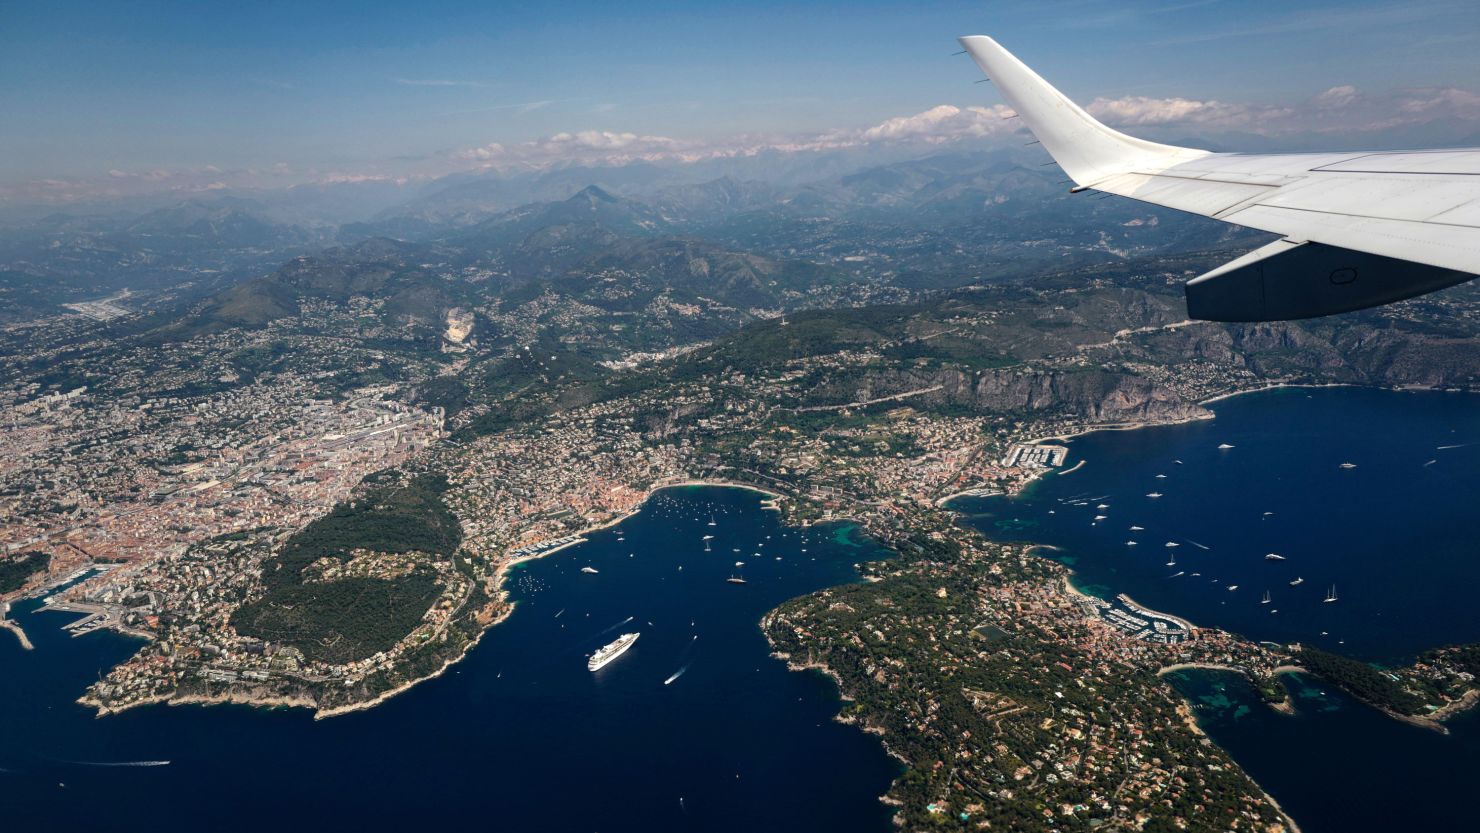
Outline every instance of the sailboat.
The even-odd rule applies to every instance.
[[[710,521],[708,522],[708,526],[713,527],[717,525],[715,516],[712,512]]]
[[[738,584],[745,584],[746,580],[742,577],[738,575],[733,575],[725,580],[729,583]]]
[[[1265,590],[1261,602],[1261,603],[1266,605],[1271,603],[1271,599],[1270,594],[1268,590]]]
[[[1169,560],[1165,566],[1171,567],[1176,565],[1175,558],[1175,553],[1173,552],[1170,556]]]
[[[1335,585],[1332,584],[1324,601],[1326,603],[1333,603],[1338,601]]]

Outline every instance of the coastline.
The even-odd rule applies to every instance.
[[[1356,388],[1360,387],[1384,390],[1439,390],[1435,388],[1428,387],[1412,388],[1383,388],[1376,386],[1359,385],[1352,383],[1282,383],[1269,384],[1255,388],[1231,391],[1202,400],[1196,404],[1203,406],[1229,399],[1242,395],[1282,389]]]
[[[22,649],[29,651],[34,649],[34,645],[30,641],[22,626],[18,623],[8,618],[10,602],[0,602],[0,629],[8,630],[15,635]]]
[[[1449,735],[1450,731],[1441,721],[1480,704],[1480,689],[1472,689],[1460,698],[1447,704],[1431,716],[1404,716],[1385,708],[1375,708],[1405,723]],[[1216,418],[1216,413],[1208,413],[1180,420],[1130,422],[1090,427],[1079,431],[1009,440],[1017,443],[1036,444],[1052,441],[1066,442],[1075,438],[1100,431],[1128,431],[1163,425],[1177,425]],[[1282,382],[1226,392],[1196,402],[1201,407],[1249,394],[1260,393],[1287,388],[1322,388],[1363,387],[1382,390],[1405,391],[1426,390],[1438,392],[1440,388],[1417,386],[1394,388],[1344,383],[1307,384]],[[1238,673],[1252,680],[1248,670],[1231,666],[1195,662],[1165,665],[1155,673],[1159,677],[1178,670],[1193,668]],[[1262,785],[1249,776],[1272,807],[1276,809],[1294,833],[1300,833],[1300,828],[1279,803]],[[1277,712],[1293,716],[1295,712],[1292,696],[1286,691],[1283,702],[1267,704]],[[1065,571],[1063,585],[1067,592],[1084,597],[1090,596],[1073,586],[1074,569],[1063,564]],[[1184,719],[1195,733],[1205,738],[1206,734],[1197,724],[1189,703],[1183,698]],[[1010,489],[1006,496],[1013,497],[1029,487],[1049,470],[1033,474],[1016,489]],[[1285,673],[1310,673],[1306,669],[1290,665],[1279,665],[1272,671],[1275,676]],[[1058,551],[1056,547],[1031,543],[1027,551],[1043,550]],[[938,501],[937,505],[950,510],[948,503],[959,494]]]
[[[229,688],[218,694],[170,694],[134,701],[121,708],[107,707],[85,694],[75,702],[98,709],[97,717],[102,717],[149,705],[206,705],[237,704],[266,709],[285,708],[306,708],[314,710],[313,719],[317,721],[370,709],[408,691],[419,684],[439,677],[468,654],[490,630],[512,615],[516,605],[509,602],[505,585],[508,573],[512,568],[525,562],[543,558],[585,541],[585,535],[615,526],[639,513],[652,496],[665,489],[687,487],[737,488],[768,496],[763,508],[780,511],[779,502],[787,497],[783,494],[749,484],[719,480],[691,479],[673,482],[652,483],[643,493],[643,497],[628,511],[620,512],[609,519],[589,525],[572,534],[574,540],[538,553],[502,560],[488,579],[497,587],[495,599],[500,611],[454,654],[447,657],[435,671],[408,681],[368,699],[325,707],[311,697],[303,695],[264,695]]]
[[[802,662],[796,660],[789,654],[777,651],[767,634],[766,639],[772,650],[769,657],[786,664],[788,671],[795,672],[816,671],[829,679],[833,682],[839,701],[839,711],[832,716],[832,720],[843,725],[855,726],[861,731],[879,738],[881,745],[887,754],[908,769],[909,761],[889,745],[884,729],[863,725],[855,718],[844,716],[841,707],[856,700],[844,689],[841,677],[825,663],[817,660]],[[769,614],[761,620],[763,634]],[[881,800],[887,800],[887,794]]]
[[[1245,669],[1212,663],[1190,662],[1165,666],[1156,672],[1158,678],[1179,670],[1195,669],[1237,673],[1247,677],[1248,673]],[[1178,712],[1188,727],[1207,742],[1213,742],[1198,723],[1189,701],[1178,693],[1181,702],[1178,707]],[[1298,824],[1272,795],[1251,776],[1248,776],[1266,800],[1280,815],[1293,833],[1302,833]],[[1294,715],[1293,703],[1287,691],[1284,702],[1276,704],[1268,704],[1272,709],[1283,714]],[[1273,672],[1277,675],[1283,670],[1287,672],[1304,672],[1304,669],[1293,666],[1280,666]]]
[[[1420,385],[1395,386],[1367,385],[1343,382],[1321,383],[1275,382],[1249,388],[1230,390],[1191,403],[1202,407],[1246,395],[1288,389],[1356,388],[1397,392],[1447,392],[1448,388]],[[1150,427],[1185,424],[1215,418],[1216,414],[1211,413],[1182,419],[1156,420],[1141,420],[1116,423],[1108,423],[1052,435],[1032,436],[1022,439],[1009,441],[1024,444],[1036,444],[1049,441],[1068,441],[1081,436],[1102,431],[1130,431]]]
[[[1317,383],[1276,382],[1246,389],[1229,391],[1198,401],[1198,405],[1203,406],[1245,395],[1287,389],[1358,388],[1396,392],[1445,392],[1449,389],[1420,385],[1390,387],[1337,382]],[[1442,721],[1480,705],[1480,687],[1448,703],[1429,715],[1404,715],[1383,707],[1365,703],[1400,721],[1445,734],[1451,733]],[[1035,444],[1051,440],[1065,441],[1099,431],[1127,431],[1163,425],[1177,425],[1216,417],[1210,414],[1182,420],[1152,421],[1113,424],[1050,436],[1008,441],[1026,444]],[[1050,469],[1034,473],[1015,490],[1010,490],[1006,496],[1013,497],[1030,486],[1046,473],[1057,470]],[[1199,667],[1215,670],[1239,671],[1247,676],[1247,671],[1229,666],[1202,665],[1194,663],[1170,667],[1162,670],[1174,670],[1178,667]],[[1062,565],[1068,571],[1064,586],[1080,596],[1088,596],[1073,586],[1074,568]],[[1280,665],[1272,673],[1313,673],[1298,666]],[[1278,711],[1293,714],[1293,704],[1288,695],[1283,703],[1273,705]],[[1029,543],[1028,552],[1040,549],[1058,551],[1057,547]],[[945,504],[961,494],[939,500],[936,505],[961,513]]]

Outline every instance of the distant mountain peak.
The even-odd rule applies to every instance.
[[[568,201],[573,203],[586,202],[594,206],[598,203],[618,203],[620,199],[598,186],[593,184],[586,187],[571,197]]]

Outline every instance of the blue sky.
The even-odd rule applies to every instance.
[[[350,3],[24,3],[0,0],[0,182],[180,169],[417,170],[432,159],[449,168],[471,148],[513,145],[564,132],[589,131],[668,137],[699,143],[745,135],[811,135],[864,128],[943,106],[991,105],[1000,101],[964,56],[951,57],[958,34],[991,34],[1076,99],[1172,99],[1255,106],[1245,122],[1336,88],[1354,87],[1372,100],[1352,118],[1377,118],[1386,95],[1411,88],[1480,90],[1480,19],[1471,0],[1415,0],[1405,3],[1227,0],[851,3],[486,2]],[[1470,106],[1453,97],[1437,107]]]

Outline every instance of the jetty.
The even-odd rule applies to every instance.
[[[33,650],[34,648],[23,628],[16,622],[8,618],[10,606],[8,602],[0,602],[0,628],[11,631],[16,637],[24,650]]]

